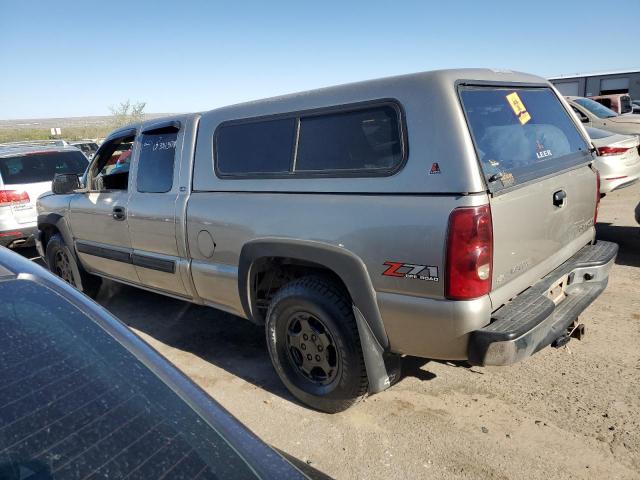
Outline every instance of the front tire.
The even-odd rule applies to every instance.
[[[274,368],[285,385],[297,399],[315,409],[329,413],[340,412],[350,407],[366,395],[368,388],[368,382],[357,328],[350,300],[341,290],[329,281],[316,277],[306,277],[289,282],[277,292],[270,303],[266,321],[267,344]]]
[[[85,271],[64,241],[60,234],[54,234],[47,242],[45,254],[45,261],[50,271],[62,279],[90,297],[95,298],[100,288],[101,282],[100,277],[92,275]]]

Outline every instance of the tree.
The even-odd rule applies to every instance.
[[[113,122],[115,127],[119,127],[127,124],[139,122],[144,119],[144,110],[146,106],[146,102],[137,102],[133,104],[128,99],[118,105],[109,107],[113,117]]]

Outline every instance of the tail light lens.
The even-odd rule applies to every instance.
[[[622,154],[628,151],[631,147],[626,148],[622,147],[608,147],[604,146],[606,147],[601,147],[597,149],[597,154],[600,156],[608,156]]]
[[[597,220],[599,207],[601,195],[600,191],[601,187],[601,181],[600,174],[598,170],[596,170],[596,202],[594,214],[594,221],[593,223],[595,227]]]
[[[475,207],[464,207],[453,210],[449,218],[447,245],[446,274],[445,296],[450,299],[459,300],[465,300],[477,298],[489,293],[491,289],[493,258],[493,232],[490,205],[484,205]]]
[[[28,203],[30,200],[28,193],[24,191],[10,190],[0,190],[0,206],[5,206],[15,204],[19,204]]]

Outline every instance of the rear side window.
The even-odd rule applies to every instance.
[[[296,176],[323,175],[327,176],[381,174],[393,173],[402,163],[404,155],[402,128],[399,109],[387,104],[371,107],[361,107],[348,110],[293,115],[288,118],[252,121],[248,123],[224,124],[217,130],[215,140],[216,164],[217,172],[222,176]]]
[[[150,133],[142,135],[140,141],[141,148],[138,162],[137,183],[137,188],[138,192],[149,193],[163,193],[168,192],[172,189],[173,183],[175,155],[178,131],[165,133]]]
[[[68,173],[83,174],[89,164],[85,156],[79,151],[46,151],[44,152],[32,153],[19,156],[0,158],[0,175],[5,185],[11,185],[35,183],[52,181],[55,175],[59,173]]]
[[[217,133],[216,146],[217,167],[220,173],[227,175],[241,174],[289,173],[294,143],[295,127],[296,120],[292,118],[279,120],[263,121],[222,126]]]
[[[580,134],[574,122],[551,89],[547,88],[514,89],[482,87],[466,87],[461,90],[461,98],[483,171],[489,180],[490,188],[505,187],[520,183],[590,160],[589,148],[585,140]]]
[[[402,151],[398,116],[394,107],[380,107],[330,115],[322,115],[300,119],[300,126],[297,157],[295,167],[295,171],[334,171],[391,169],[401,161]]]

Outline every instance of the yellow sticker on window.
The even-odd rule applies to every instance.
[[[521,124],[523,125],[530,121],[531,117],[519,96],[516,92],[514,92],[506,96],[506,98],[514,113],[518,118]]]

